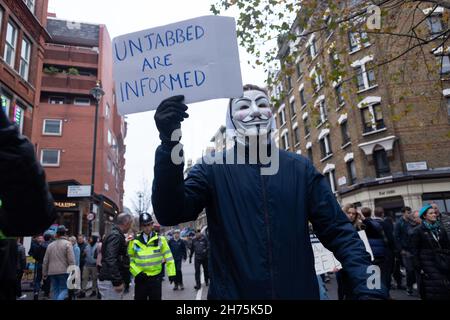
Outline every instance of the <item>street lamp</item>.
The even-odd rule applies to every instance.
[[[90,94],[94,97],[96,106],[95,109],[94,130],[93,151],[92,168],[91,175],[91,186],[92,204],[92,208],[94,203],[94,190],[95,178],[96,160],[96,156],[97,134],[98,112],[99,107],[99,103],[102,97],[105,93],[102,88],[99,80],[97,80],[95,87],[90,90]],[[89,236],[91,236],[92,230],[92,220],[89,220]]]

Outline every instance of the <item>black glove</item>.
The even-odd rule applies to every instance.
[[[168,98],[161,102],[157,109],[154,117],[157,128],[160,133],[160,138],[163,144],[168,144],[166,145],[172,146],[176,145],[179,141],[171,141],[172,132],[181,127],[181,123],[184,119],[190,117],[185,111],[189,108],[183,103],[184,99],[184,95],[179,95]]]
[[[169,279],[170,284],[172,284],[174,281],[175,283],[176,277],[177,276],[170,276],[168,277]]]

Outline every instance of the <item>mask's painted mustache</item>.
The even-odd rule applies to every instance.
[[[247,123],[253,122],[257,120],[263,121],[266,121],[270,118],[266,117],[256,116],[258,117],[253,117],[252,119],[245,121],[243,120],[240,122]]]

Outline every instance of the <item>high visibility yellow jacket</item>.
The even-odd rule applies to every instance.
[[[175,265],[170,248],[168,245],[166,238],[156,233],[152,233],[146,244],[142,232],[137,238],[129,242],[128,249],[128,253],[130,257],[130,272],[135,277],[142,272],[149,276],[155,276],[161,273],[163,261],[165,262],[168,276],[175,276],[176,274]]]

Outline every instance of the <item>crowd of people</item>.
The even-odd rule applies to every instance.
[[[66,227],[60,224],[55,233],[48,232],[33,237],[28,255],[34,259],[33,287],[33,297],[35,301],[41,298],[57,300],[69,300],[82,299],[87,297],[101,299],[102,297],[99,287],[100,281],[99,277],[102,267],[102,247],[105,237],[102,239],[94,235],[87,238],[83,235],[73,236],[68,236]],[[194,255],[195,268],[196,290],[201,288],[200,274],[203,267],[205,283],[208,286],[208,240],[198,229],[195,235],[182,239],[179,230],[175,229],[170,232],[171,236],[163,240],[170,249],[171,256],[164,260],[160,269],[157,268],[152,277],[157,276],[158,280],[163,280],[167,262],[172,256],[174,261],[174,277],[168,277],[174,284],[173,290],[184,290],[182,270],[182,261],[188,260],[190,264]],[[146,273],[140,271],[133,275],[133,258],[134,252],[129,243],[143,238],[143,243],[147,243],[151,237],[159,234],[160,226],[152,221],[150,229],[145,229],[145,223],[141,223],[142,233],[136,235],[130,230],[123,230],[124,240],[127,247],[125,254],[120,258],[120,254],[114,253],[114,258],[120,260],[120,273],[115,273],[117,279],[108,279],[112,281],[120,280],[123,285],[122,295],[128,292],[132,276],[136,280],[135,296],[136,300],[161,298],[161,289],[157,286],[154,292],[141,284],[148,280],[142,276]],[[17,269],[17,299],[23,299],[27,297],[22,293],[22,277],[27,267],[25,249],[19,240],[16,245],[18,250]],[[80,269],[80,287],[74,289],[68,288],[67,281],[69,276],[68,267],[75,265]],[[110,298],[114,299],[119,296],[112,294],[112,290],[106,290],[107,294],[104,299]],[[106,259],[110,258],[110,251],[106,253]],[[156,292],[156,296],[148,293]],[[115,232],[112,230],[113,237]]]
[[[410,207],[405,207],[401,210],[402,216],[395,221],[395,217],[385,216],[383,208],[379,207],[375,208],[373,215],[371,208],[363,207],[359,212],[353,204],[344,205],[342,209],[347,215],[356,231],[365,231],[373,256],[372,264],[379,266],[381,282],[389,292],[393,288],[404,290],[411,296],[416,288],[418,296],[423,300],[450,299],[450,216],[446,214],[441,214],[437,205],[433,203],[424,205],[420,210],[413,211]],[[352,293],[345,269],[337,271],[338,291],[339,300],[352,299]],[[406,281],[405,286],[403,280],[405,274]]]

